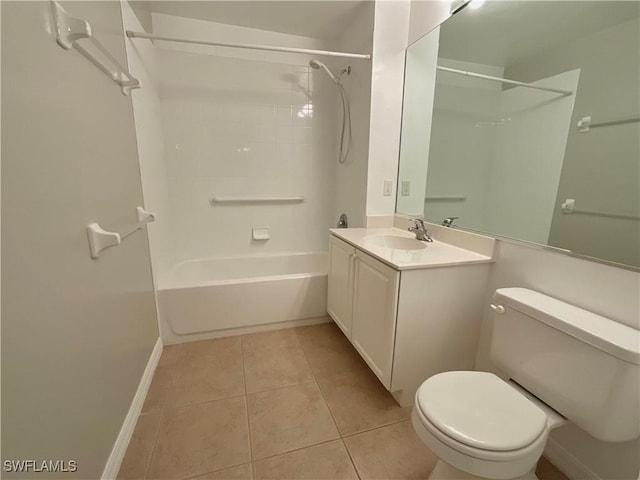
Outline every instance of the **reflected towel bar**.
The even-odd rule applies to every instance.
[[[578,214],[611,218],[617,219],[630,220],[640,220],[640,216],[634,215],[603,212],[575,209],[575,199],[566,199],[561,208],[563,214]]]
[[[591,128],[596,128],[600,127],[620,125],[632,123],[640,122],[640,116],[631,117],[629,118],[609,121],[593,123],[591,122],[592,118],[591,116],[587,116],[580,119],[577,124],[580,133],[584,133],[589,132]]]
[[[432,201],[464,201],[466,200],[466,196],[458,195],[443,195],[441,196],[429,196],[425,197],[425,202]]]
[[[209,201],[211,205],[225,203],[300,203],[304,202],[304,197],[294,196],[241,196],[222,195],[211,197]]]

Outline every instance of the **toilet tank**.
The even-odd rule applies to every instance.
[[[491,345],[491,357],[496,366],[516,382],[595,438],[609,442],[629,441],[640,437],[640,331],[535,291],[522,288],[505,288],[496,290]]]

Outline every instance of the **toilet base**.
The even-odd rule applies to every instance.
[[[427,480],[487,480],[486,478],[473,475],[455,468],[442,460],[438,458],[437,464]],[[524,475],[510,480],[538,480],[538,478],[535,474],[535,470],[533,470]]]

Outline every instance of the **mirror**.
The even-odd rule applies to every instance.
[[[639,2],[598,2],[474,1],[407,49],[397,205],[397,212],[441,223],[446,217],[455,217],[454,226],[502,237],[557,247],[581,255],[635,267],[640,266],[640,6]]]

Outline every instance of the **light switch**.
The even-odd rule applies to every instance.
[[[383,190],[383,195],[386,196],[391,196],[393,187],[393,181],[391,180],[386,180],[384,181]]]
[[[404,180],[406,181],[402,181],[401,186],[401,195],[404,196],[409,196],[410,194],[410,181]]]

